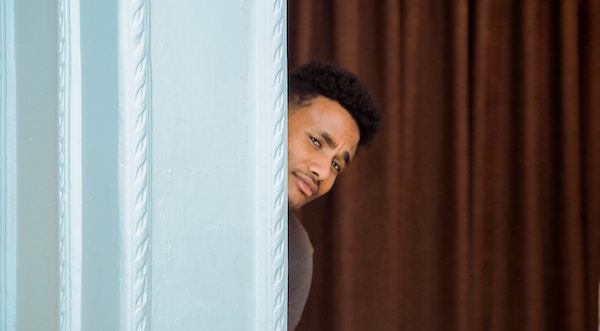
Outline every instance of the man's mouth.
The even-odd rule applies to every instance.
[[[296,180],[297,185],[300,190],[305,196],[310,197],[317,193],[318,188],[313,182],[311,178],[308,177],[301,174],[294,173]]]

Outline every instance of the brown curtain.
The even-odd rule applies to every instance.
[[[314,280],[299,331],[314,330],[530,330],[598,330],[598,289],[600,254],[600,0],[404,0],[289,0],[289,67],[314,59],[334,61],[354,71],[370,87],[385,116],[383,128],[370,147],[363,149],[329,195],[305,207],[301,215],[315,248]]]

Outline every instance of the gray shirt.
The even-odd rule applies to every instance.
[[[307,300],[312,280],[313,262],[313,248],[308,235],[300,222],[289,212],[289,238],[288,265],[289,269],[288,278],[289,289],[288,308],[288,330],[294,330],[299,322]]]

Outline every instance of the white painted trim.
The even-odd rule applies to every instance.
[[[118,6],[118,27],[119,135],[119,201],[121,264],[121,330],[146,330],[150,328],[151,232],[151,172],[150,163],[151,105],[150,38],[149,33],[150,15],[149,0],[120,0]]]
[[[264,209],[259,206],[259,214],[256,219],[266,221],[257,224],[257,235],[259,247],[256,253],[264,252],[264,257],[257,256],[257,292],[266,295],[266,297],[257,297],[257,321],[256,330],[287,330],[288,251],[287,244],[287,219],[288,215],[287,196],[287,43],[286,2],[282,0],[257,1],[255,16],[256,37],[254,53],[255,73],[256,81],[255,86],[257,113],[258,118],[256,123],[264,124],[264,129],[258,131],[258,143],[256,159],[258,172],[257,178],[265,178],[265,182],[273,184],[256,188],[261,192],[257,192],[257,196],[267,197]]]
[[[79,0],[58,0],[58,208],[59,282],[58,286],[59,296],[59,331],[81,330],[82,254],[82,126],[81,117],[82,111],[81,92],[80,27]]]
[[[16,203],[17,195],[17,170],[16,93],[15,47],[14,0],[1,0],[0,5],[0,331],[16,330],[17,290],[17,213]]]

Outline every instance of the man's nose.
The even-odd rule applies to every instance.
[[[328,178],[331,174],[331,165],[330,167],[331,161],[326,157],[317,157],[312,160],[310,165],[309,170],[316,175],[318,180],[322,181]]]

